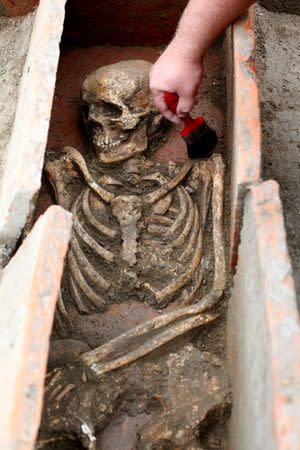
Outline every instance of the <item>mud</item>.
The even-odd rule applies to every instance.
[[[265,179],[272,178],[279,182],[283,205],[289,250],[292,261],[298,301],[300,307],[300,201],[299,197],[300,187],[300,77],[299,73],[300,61],[300,19],[299,15],[273,12],[256,5],[257,60],[260,88],[262,129],[263,135],[263,175]],[[285,2],[285,11],[299,12],[299,1],[295,2]],[[275,2],[265,2],[269,8],[275,9]]]
[[[2,166],[5,153],[5,148],[9,140],[13,124],[17,102],[19,85],[29,45],[35,13],[31,13],[26,16],[18,18],[9,18],[0,16],[0,115],[1,119],[0,124],[0,179],[3,167]]]

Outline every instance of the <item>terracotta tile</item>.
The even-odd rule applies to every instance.
[[[13,248],[20,234],[32,206],[31,202],[40,186],[42,167],[48,131],[59,53],[59,43],[63,25],[65,0],[41,0],[36,15],[28,53],[21,80],[14,124],[10,140],[7,147],[5,163],[3,168],[0,198],[0,266],[1,264],[1,253],[6,252]]]
[[[293,277],[286,241],[286,235],[278,184],[271,180],[251,187],[246,197],[243,224],[236,276],[228,314],[228,330],[229,352],[231,363],[233,396],[232,429],[232,449],[237,450],[256,448],[283,450],[298,450],[300,446],[300,331]]]
[[[250,8],[247,14],[236,21],[228,32],[228,52],[229,66],[228,87],[229,112],[228,116],[229,144],[232,153],[231,168],[231,267],[235,266],[237,258],[237,249],[239,241],[239,230],[242,214],[244,196],[248,186],[260,180],[261,168],[261,132],[258,85],[255,61],[255,51],[256,41],[254,31],[254,15],[253,8]]]
[[[34,443],[40,420],[42,403],[44,380],[48,354],[49,338],[52,326],[55,306],[60,287],[60,282],[63,269],[63,263],[69,241],[72,221],[71,214],[57,206],[52,206],[37,222],[29,235],[5,269],[3,275],[0,286],[0,380],[1,392],[0,415],[0,441],[2,450],[28,450],[33,448]]]

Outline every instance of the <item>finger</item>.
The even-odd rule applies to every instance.
[[[157,108],[165,118],[176,124],[180,124],[181,120],[177,117],[177,115],[172,112],[168,107],[164,99],[164,92],[156,90],[153,93],[153,97],[155,105]]]
[[[163,114],[168,110],[168,107],[164,99],[164,94],[162,91],[158,90],[152,90],[153,99],[155,104],[155,105],[159,111]]]
[[[194,97],[190,96],[190,97],[179,96],[179,100],[177,109],[177,113],[178,117],[183,117],[192,110],[193,107],[195,102]]]
[[[170,110],[169,109],[163,113],[163,116],[169,120],[170,121],[176,124],[180,124],[181,123],[181,119],[174,113]]]

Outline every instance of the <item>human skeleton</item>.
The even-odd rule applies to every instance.
[[[163,352],[166,343],[214,320],[218,316],[210,312],[221,298],[225,287],[225,261],[222,225],[224,168],[221,156],[215,155],[207,161],[189,162],[180,165],[173,163],[155,163],[145,158],[144,154],[153,152],[162,142],[166,132],[166,124],[152,104],[148,81],[151,64],[144,61],[124,61],[97,70],[86,78],[82,87],[83,116],[93,155],[86,161],[75,148],[65,147],[61,158],[48,160],[45,170],[53,186],[59,204],[72,211],[74,219],[73,233],[66,263],[64,293],[59,299],[57,317],[61,327],[71,326],[69,311],[71,303],[82,315],[95,311],[105,315],[109,306],[123,302],[141,302],[151,306],[155,312],[154,317],[141,323],[79,358],[76,369],[65,370],[62,376],[66,385],[77,385],[70,383],[73,372],[84,374],[85,380],[101,382],[109,391],[106,408],[116,403],[111,386],[122,396],[120,385],[141,365],[143,373],[153,373],[153,360],[158,367],[165,367],[166,361],[156,354],[158,349]],[[164,448],[166,441],[179,448],[195,448],[195,430],[203,418],[199,411],[187,420],[194,424],[181,438],[177,433],[181,426],[186,427],[186,420],[173,415],[167,436],[161,421],[148,427],[140,441],[141,448]],[[211,290],[201,300],[200,294],[208,263],[205,253],[204,230],[211,200],[212,204],[214,259],[215,272]],[[189,344],[169,355],[167,360],[184,360],[187,367],[194,357],[199,362],[200,352]],[[87,423],[92,432],[77,432],[88,449],[96,448],[94,436],[95,426],[88,414]],[[215,390],[218,394],[211,403],[223,401],[221,383],[218,379]],[[56,388],[52,378],[49,383],[50,393]],[[71,421],[65,429],[77,428]],[[195,377],[198,383],[202,375],[199,370]],[[67,391],[69,398],[76,393]],[[54,412],[49,408],[48,417]],[[196,398],[189,403],[195,404]]]

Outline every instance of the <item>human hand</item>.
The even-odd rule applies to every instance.
[[[185,51],[177,45],[171,42],[164,52],[153,66],[150,75],[150,85],[155,105],[164,117],[175,123],[180,123],[182,118],[190,111],[197,102],[197,94],[202,78],[202,58],[194,59]],[[176,114],[169,109],[165,101],[164,96],[165,92],[177,93],[179,99]]]

